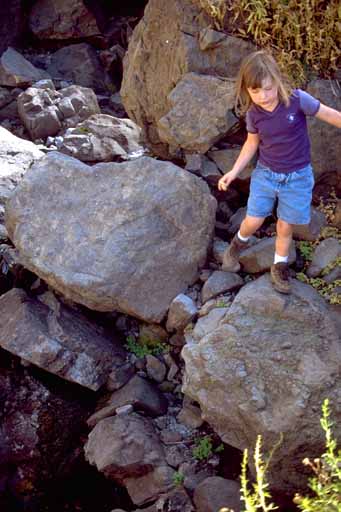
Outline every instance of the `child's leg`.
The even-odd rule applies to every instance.
[[[242,221],[239,232],[242,237],[244,238],[248,238],[256,232],[262,225],[265,219],[264,217],[255,217],[247,215],[246,215],[245,219]]]
[[[230,244],[228,248],[225,252],[223,256],[223,260],[222,269],[226,271],[235,272],[240,271],[239,256],[242,251],[247,248],[248,240],[251,235],[262,225],[264,221],[264,217],[254,217],[247,215],[241,224],[239,232],[235,235]]]
[[[288,257],[292,240],[293,226],[290,224],[280,219],[278,219],[276,227],[277,234],[275,248],[275,253],[279,256],[284,257]]]
[[[275,245],[275,252],[274,263],[271,267],[271,278],[274,288],[278,291],[286,294],[290,293],[291,289],[289,279],[288,258],[292,239],[293,227],[292,225],[278,218],[276,229],[277,229],[277,235]]]

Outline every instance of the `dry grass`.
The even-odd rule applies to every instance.
[[[229,27],[236,27],[233,32],[240,37],[253,40],[258,47],[270,49],[275,55],[280,65],[292,79],[293,85],[300,85],[305,82],[309,73],[314,72],[323,77],[332,77],[337,67],[341,65],[341,5],[339,0],[198,0],[201,6],[212,18],[215,28],[223,30],[226,25],[227,11],[231,13],[232,21],[229,19]]]

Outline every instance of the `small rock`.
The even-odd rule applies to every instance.
[[[160,383],[163,381],[166,375],[167,370],[164,364],[156,357],[152,355],[147,355],[146,358],[146,370],[148,377],[157,382]]]
[[[314,252],[313,256],[312,261],[307,271],[307,275],[310,277],[317,277],[325,267],[337,259],[341,254],[341,243],[336,239],[331,237],[324,240],[318,245]]]
[[[196,305],[192,299],[184,294],[178,294],[172,302],[169,309],[166,327],[167,331],[180,330],[185,328],[186,326],[197,313],[197,309]]]
[[[168,430],[162,430],[160,434],[161,441],[166,444],[170,444],[180,442],[182,441],[182,437],[180,433]]]
[[[240,288],[244,283],[242,278],[238,274],[230,272],[219,271],[215,271],[206,282],[203,287],[201,295],[202,297],[202,302],[204,303],[208,300],[220,294]]]
[[[119,415],[123,415],[132,413],[134,409],[133,410],[133,406],[130,404],[119,407],[119,408],[116,409],[116,414]]]
[[[191,404],[186,404],[188,405],[184,406],[177,417],[178,421],[183,424],[190,428],[194,429],[198,428],[203,424],[203,420],[201,416],[201,411],[199,407]]]
[[[216,261],[217,262],[221,264],[222,264],[223,260],[223,255],[229,245],[228,243],[220,239],[216,238],[213,243],[213,256]]]
[[[294,225],[293,230],[293,238],[302,240],[313,241],[317,239],[323,227],[326,226],[327,222],[326,218],[323,212],[320,211],[313,207],[311,207],[311,222],[307,225]]]
[[[118,366],[112,370],[109,376],[107,381],[106,386],[109,391],[114,391],[120,388],[125,385],[134,374],[134,366],[129,363],[125,363],[125,364]]]
[[[216,512],[224,507],[233,509],[235,512],[239,512],[241,507],[240,498],[240,488],[238,483],[234,481],[225,479],[221,477],[216,476],[214,477],[209,477],[199,484],[195,489],[193,499],[197,512]]]

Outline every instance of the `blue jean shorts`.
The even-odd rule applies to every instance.
[[[258,163],[251,176],[250,193],[247,205],[247,215],[257,217],[266,217],[272,214],[273,209],[276,198],[278,198],[277,215],[278,218],[290,224],[308,224],[310,221],[310,211],[312,196],[312,191],[314,184],[314,176],[312,168],[310,164],[303,168],[294,171],[288,174],[275,172],[259,163]]]

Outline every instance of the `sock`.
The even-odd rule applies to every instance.
[[[244,242],[247,242],[248,241],[250,237],[245,237],[241,236],[240,231],[240,229],[237,234],[238,239]]]
[[[282,256],[278,255],[275,251],[274,260],[274,264],[280,263],[282,262],[287,263],[288,261],[288,256]]]

